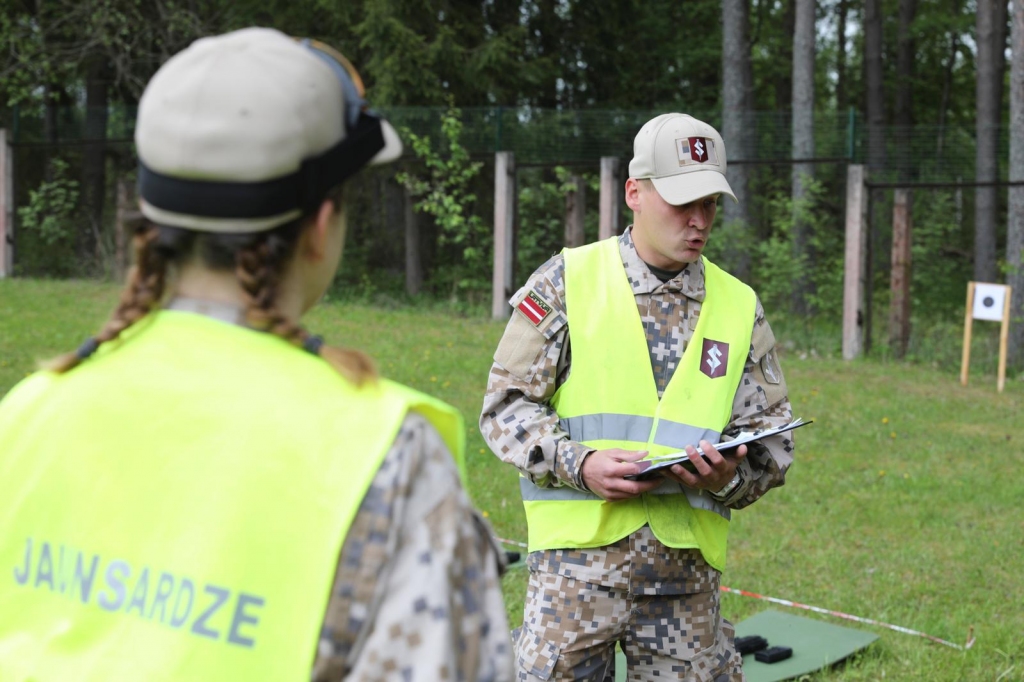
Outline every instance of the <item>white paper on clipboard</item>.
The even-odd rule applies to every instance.
[[[721,453],[726,453],[744,444],[755,442],[764,438],[776,435],[813,423],[813,420],[804,421],[801,417],[789,423],[775,428],[748,432],[740,432],[733,440],[713,445]],[[676,464],[692,465],[686,452],[682,451],[645,459],[640,461],[648,461],[652,463],[650,467],[640,474],[624,476],[624,478],[631,480],[640,480],[650,478],[659,471],[670,467]]]

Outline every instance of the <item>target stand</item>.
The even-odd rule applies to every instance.
[[[970,281],[968,285],[965,318],[964,340],[960,381],[961,385],[966,386],[968,382],[972,328],[973,320],[1001,321],[1001,326],[997,386],[997,391],[1002,393],[1005,382],[1006,359],[1012,288],[1006,285]]]

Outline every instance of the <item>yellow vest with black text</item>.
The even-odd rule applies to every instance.
[[[342,543],[370,485],[410,409],[424,414],[436,426],[461,467],[465,433],[460,414],[440,401],[385,380],[359,388],[346,381],[322,360],[268,335],[188,313],[163,310],[136,324],[126,338],[64,375],[37,373],[14,388],[0,406],[0,681],[309,680]]]
[[[571,439],[595,449],[648,450],[652,456],[674,452],[703,439],[716,443],[731,417],[733,401],[749,350],[757,298],[749,287],[704,259],[706,294],[691,340],[659,401],[646,338],[636,301],[622,263],[616,237],[565,252],[565,298],[571,340],[572,366],[569,378],[557,391],[550,402]],[[669,547],[699,548],[710,565],[724,570],[730,511],[708,494],[667,481],[652,492],[630,500],[607,502],[595,495],[566,487],[541,488],[523,477],[519,480],[529,525],[529,550],[598,547],[613,543],[647,524],[661,541]]]

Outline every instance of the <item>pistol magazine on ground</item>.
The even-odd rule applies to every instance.
[[[721,453],[726,453],[744,444],[758,441],[764,438],[787,432],[805,425],[813,423],[813,420],[804,421],[801,417],[789,423],[778,427],[750,432],[741,432],[732,440],[713,445]],[[675,464],[682,464],[692,470],[692,465],[686,452],[684,450],[663,455],[648,457],[641,461],[651,462],[651,466],[641,473],[623,477],[630,480],[645,480],[658,475],[660,471],[667,469]]]

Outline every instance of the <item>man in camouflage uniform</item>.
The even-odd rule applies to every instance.
[[[741,659],[734,647],[732,626],[720,616],[719,589],[725,535],[720,533],[722,553],[709,560],[699,542],[662,542],[652,521],[594,547],[571,536],[562,544],[534,540],[540,525],[549,537],[558,535],[560,526],[573,523],[573,504],[601,505],[598,518],[642,498],[641,513],[657,500],[679,505],[680,515],[706,510],[726,527],[730,509],[742,509],[782,482],[793,455],[792,433],[769,437],[724,456],[711,445],[743,431],[780,426],[792,420],[791,409],[771,330],[760,303],[750,291],[748,308],[738,308],[720,296],[712,309],[706,279],[721,271],[701,257],[722,193],[735,199],[725,177],[725,144],[714,128],[682,114],[665,114],[647,123],[637,136],[625,192],[635,223],[614,241],[618,251],[604,273],[612,284],[624,272],[634,302],[623,319],[598,320],[597,328],[581,311],[605,318],[601,301],[584,305],[590,293],[577,285],[573,307],[566,307],[567,259],[580,248],[556,255],[537,270],[511,301],[514,311],[494,357],[480,420],[481,433],[498,457],[518,468],[530,525],[529,582],[523,625],[513,633],[520,680],[611,680],[614,676],[614,644],[619,643],[626,656],[630,679],[742,680]],[[686,450],[693,470],[675,464],[667,475],[649,480],[625,479],[646,469],[643,433],[636,448],[591,447],[581,442],[596,440],[577,427],[579,417],[566,418],[555,410],[577,358],[593,356],[584,343],[607,347],[618,325],[646,338],[651,374],[659,408],[678,367],[688,383],[698,370],[709,378],[730,362],[701,335],[702,306],[706,317],[735,318],[750,340],[733,350],[733,383],[724,391],[722,427],[707,430],[699,440],[675,440],[673,450]],[[598,354],[607,364],[590,365],[586,385],[601,389],[605,367],[612,373],[626,349],[619,344]],[[548,495],[569,512],[549,520],[531,511],[531,503]],[[603,395],[636,391],[633,387],[617,385]]]

